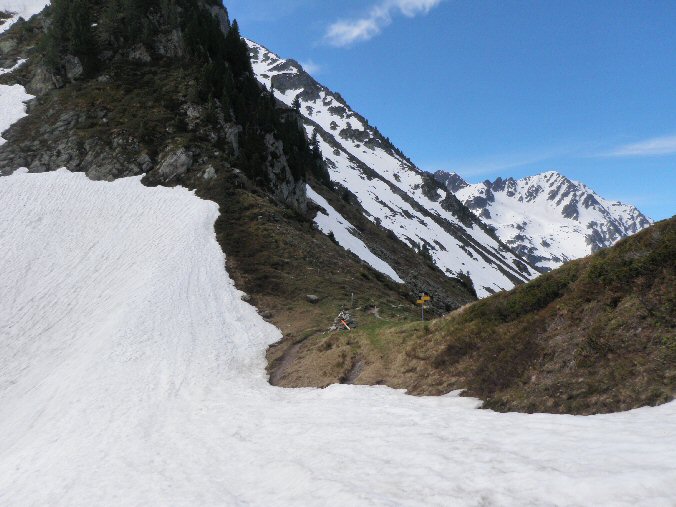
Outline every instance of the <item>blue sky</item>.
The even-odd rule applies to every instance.
[[[339,93],[395,143],[421,168],[454,170],[472,182],[503,176],[519,177],[551,169],[586,183],[606,197],[633,203],[656,220],[676,214],[676,2],[671,0],[609,1],[545,0],[224,0],[232,16],[238,19],[243,33],[277,53],[302,62],[320,82]]]

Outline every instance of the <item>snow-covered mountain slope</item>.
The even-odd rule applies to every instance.
[[[494,227],[499,238],[541,270],[550,270],[567,261],[585,256],[612,245],[621,239],[651,225],[652,221],[633,206],[604,199],[584,184],[570,180],[561,174],[552,171],[521,179],[498,179],[470,185],[457,174],[438,171],[434,176],[486,223]]]
[[[403,281],[392,268],[384,261],[371,252],[361,239],[355,236],[354,227],[337,212],[323,197],[318,194],[308,185],[307,190],[308,198],[323,208],[324,211],[320,211],[315,218],[315,222],[321,231],[327,234],[333,234],[337,243],[347,250],[352,252],[369,265],[399,283],[403,283]]]
[[[272,88],[277,99],[290,106],[298,99],[306,130],[310,138],[316,133],[319,146],[327,164],[332,181],[339,184],[355,196],[367,217],[373,222],[390,231],[406,244],[417,250],[428,250],[438,267],[450,276],[469,275],[480,297],[515,285],[533,278],[538,273],[516,256],[504,245],[450,193],[441,187],[431,176],[418,169],[398,150],[362,117],[350,109],[341,96],[318,83],[294,60],[284,60],[253,41],[248,41],[254,71],[259,81],[268,88]]]
[[[389,388],[339,385],[323,389],[285,390],[268,385],[265,373],[265,349],[282,335],[243,300],[224,269],[224,259],[213,230],[219,207],[181,188],[144,187],[136,177],[109,182],[92,182],[82,174],[60,171],[41,174],[17,173],[0,179],[0,437],[0,506],[11,507],[30,505],[138,505],[157,506],[232,505],[423,506],[528,505],[673,506],[676,475],[672,456],[676,455],[676,403],[605,416],[584,417],[495,413],[475,409],[475,400],[450,396],[429,398],[410,397]]]
[[[50,3],[49,0],[0,0],[0,13],[8,13],[10,16],[4,20],[0,19],[0,34],[8,29],[21,18],[28,19],[33,15],[41,11],[44,7]]]

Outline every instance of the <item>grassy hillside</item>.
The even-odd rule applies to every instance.
[[[435,395],[462,388],[469,394],[485,400],[485,407],[501,411],[543,412],[585,414],[610,412],[663,403],[673,399],[676,392],[676,219],[672,218],[593,256],[573,262],[515,289],[472,304],[433,322],[401,325],[384,319],[352,333],[334,333],[314,337],[295,350],[292,364],[287,360],[279,381],[281,385],[322,385],[347,379],[366,384],[384,383],[420,395]],[[273,369],[283,363],[273,349],[271,356]]]

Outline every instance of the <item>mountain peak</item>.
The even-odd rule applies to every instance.
[[[466,187],[469,185],[467,181],[463,179],[460,175],[455,172],[449,172],[441,170],[437,170],[433,175],[436,180],[443,185],[450,191],[454,193],[461,189]]]
[[[566,177],[557,171],[553,170],[548,170],[550,171],[545,171],[535,176],[536,177],[544,177],[545,179],[560,178],[564,178]]]
[[[500,238],[517,252],[542,270],[550,270],[567,261],[588,255],[602,248],[610,246],[619,240],[649,226],[653,222],[633,206],[605,199],[584,184],[570,179],[558,171],[551,170],[519,179],[498,177],[492,182],[488,180],[478,184],[460,186],[451,181],[447,173],[435,175],[438,181],[443,184],[477,215],[493,227]]]

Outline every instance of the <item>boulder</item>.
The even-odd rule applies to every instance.
[[[158,173],[163,180],[168,181],[184,174],[192,167],[193,159],[192,154],[184,147],[179,148],[169,148],[164,151],[158,169]]]
[[[71,55],[66,55],[63,59],[63,63],[67,79],[73,81],[80,77],[83,73],[83,66],[79,58],[75,56]]]
[[[216,176],[216,172],[213,166],[209,164],[204,171],[202,176],[204,180],[208,181],[212,179]]]
[[[57,88],[63,85],[62,81],[43,65],[37,65],[26,87],[27,92],[35,96],[39,96],[55,88]]]
[[[143,63],[147,63],[151,61],[151,57],[146,48],[143,44],[139,43],[134,46],[128,50],[127,57],[130,61],[133,61]]]

